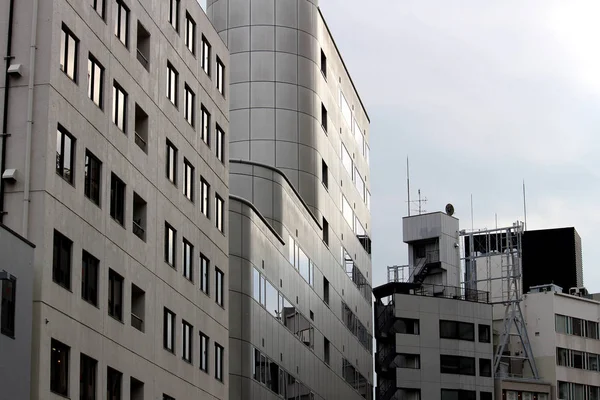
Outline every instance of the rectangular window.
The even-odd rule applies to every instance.
[[[440,338],[451,339],[474,341],[474,324],[470,323],[466,323],[457,321],[450,321],[440,320]]]
[[[224,306],[224,285],[223,287],[224,281],[224,274],[223,272],[216,268],[215,270],[215,274],[216,280],[215,279],[216,289],[216,301],[220,306]]]
[[[175,345],[175,314],[166,308],[164,308],[163,342],[164,348],[170,352],[174,353]]]
[[[321,105],[321,124],[322,126],[324,131],[327,132],[328,127],[327,123],[328,119],[327,109],[325,107],[323,103]]]
[[[345,97],[341,91],[340,89],[340,104],[342,115],[347,124],[347,127],[350,128],[352,127],[352,112],[350,107]]]
[[[486,377],[491,377],[492,375],[491,359],[487,359],[481,358],[479,360],[479,376]]]
[[[147,202],[136,193],[134,191],[133,196],[133,205],[132,232],[139,238],[143,241],[146,241],[147,217]]]
[[[217,159],[223,162],[224,158],[224,139],[225,133],[217,123],[216,128],[216,147],[215,145],[216,155]]]
[[[578,336],[583,336],[583,329],[584,322],[583,320],[578,318],[573,317],[571,318],[572,322],[572,334]]]
[[[556,314],[555,317],[555,326],[556,332],[566,334],[569,332],[568,327],[568,317],[567,317],[563,315]]]
[[[132,283],[131,288],[131,326],[140,331],[144,333],[145,304],[145,291],[140,288]]]
[[[141,381],[137,379],[132,376],[131,378],[130,376],[130,400],[143,400],[144,398],[144,383]]]
[[[398,329],[398,333],[403,334],[408,334],[419,335],[419,320],[417,319],[402,318],[398,318],[397,329]]]
[[[323,281],[323,291],[324,289],[323,295],[323,299],[326,304],[329,305],[330,300],[329,295],[329,282],[324,276]]]
[[[193,247],[184,237],[183,242],[183,273],[184,277],[193,282]]]
[[[110,367],[107,367],[107,400],[121,400],[122,396],[122,373]]]
[[[100,17],[104,20],[105,16],[105,0],[92,0],[92,8],[97,12]]]
[[[176,250],[175,246],[177,232],[172,226],[165,222],[165,262],[171,266],[171,267],[176,268],[176,264],[175,260],[176,254]]]
[[[84,250],[82,257],[82,276],[81,280],[82,288],[82,299],[95,306],[98,304],[98,278],[99,260]]]
[[[599,339],[599,331],[598,326],[599,328],[599,324],[598,322],[590,321],[586,321],[586,337],[594,339]]]
[[[88,60],[88,96],[101,110],[103,107],[103,92],[104,70],[103,66],[96,60],[94,56],[90,52]]]
[[[186,83],[184,90],[184,117],[186,120],[192,127],[195,126],[195,94]]]
[[[80,400],[96,400],[96,387],[97,361],[94,359],[82,353],[80,355]]]
[[[330,365],[330,343],[328,339],[324,337],[324,362],[328,365]]]
[[[71,268],[72,246],[73,242],[65,236],[55,230],[54,232],[53,255],[53,270],[52,277],[54,282],[67,289],[70,290],[71,286]]]
[[[202,254],[200,256],[200,288],[205,294],[209,295],[209,274],[210,262],[208,258]]]
[[[164,394],[163,393],[163,397],[162,400],[174,400],[176,399],[168,395]]]
[[[151,35],[145,27],[138,20],[137,25],[137,49],[136,53],[137,55],[137,59],[144,68],[149,72],[150,53]]]
[[[491,330],[490,325],[479,324],[478,327],[478,338],[479,342],[486,343],[490,343],[491,339],[491,333],[490,335]]]
[[[341,154],[342,163],[351,178],[352,180],[353,178],[353,163],[352,158],[350,154],[344,145],[342,143]]]
[[[120,225],[124,226],[125,200],[125,192],[126,186],[124,182],[120,179],[113,173],[111,173],[111,193],[110,212],[110,216],[117,221]]]
[[[463,390],[445,389],[441,389],[441,400],[476,400],[476,391]]]
[[[208,218],[210,218],[209,206],[210,192],[210,186],[204,178],[201,178],[201,202],[200,206],[202,214],[203,214]]]
[[[223,366],[224,352],[224,348],[220,345],[217,343],[215,343],[215,378],[220,381],[223,381]]]
[[[203,104],[201,107],[202,120],[202,124],[201,139],[208,145],[210,145],[210,124],[211,116]]]
[[[205,333],[200,332],[200,369],[203,371],[208,373],[208,355],[209,337],[204,334]]]
[[[85,157],[85,168],[84,172],[85,176],[84,187],[84,195],[94,203],[99,206],[100,204],[100,192],[101,170],[102,163],[88,150],[86,150]]]
[[[480,394],[480,400],[492,400],[493,396],[492,392],[485,392],[481,391]],[[542,400],[542,398],[538,396],[537,400]],[[545,398],[544,400],[546,400]],[[532,398],[533,400],[533,397]]]
[[[178,151],[176,147],[167,139],[166,146],[166,175],[169,181],[175,185],[177,185],[177,155]]]
[[[57,129],[56,166],[56,172],[65,180],[73,185],[75,146],[75,138],[61,126],[59,125]]]
[[[322,182],[325,188],[328,189],[328,167],[324,160],[322,160]]]
[[[467,357],[446,355],[440,355],[440,361],[441,373],[452,374],[456,374],[474,376],[476,375],[475,370],[475,358],[471,357]]]
[[[194,168],[188,160],[184,158],[184,173],[183,192],[184,196],[189,200],[193,202],[194,200]]]
[[[182,356],[183,360],[188,361],[186,362],[192,363],[192,340],[193,326],[186,321],[182,321]]]
[[[170,0],[169,13],[168,20],[171,25],[176,31],[177,32],[179,32],[179,0]]]
[[[121,131],[126,132],[127,101],[128,95],[120,85],[114,80],[113,89],[113,111],[112,116],[113,122]]]
[[[186,23],[185,40],[185,44],[189,51],[195,56],[195,46],[196,24],[190,15],[186,12]]]
[[[557,348],[557,365],[562,366],[570,366],[571,363],[568,361],[570,361],[569,350],[564,348]]]
[[[224,202],[222,198],[217,194],[215,196],[215,220],[216,226],[219,231],[224,232],[224,224],[223,226],[224,220],[224,213],[223,208]]]
[[[219,57],[217,57],[216,66],[216,86],[218,91],[223,95],[225,94],[225,88],[224,90],[225,80],[225,67]]]
[[[63,24],[62,27],[60,53],[60,68],[69,78],[75,82],[77,81],[77,64],[78,62],[77,57],[79,41],[68,27]]]
[[[348,223],[352,230],[354,230],[354,212],[350,204],[346,198],[346,197],[342,195],[342,213],[347,223]]]
[[[398,354],[397,357],[396,362],[399,368],[414,369],[420,369],[420,354],[408,354],[404,353],[402,354]]]
[[[123,45],[128,48],[129,42],[128,40],[129,38],[128,32],[129,28],[129,10],[125,4],[120,0],[116,0],[115,14],[115,36],[120,40]]]
[[[123,321],[123,305],[123,284],[124,278],[117,273],[111,269],[109,269],[109,276],[108,299],[108,314],[119,321]]]
[[[321,51],[321,57],[320,68],[322,73],[325,78],[327,78],[327,58],[322,49]]]
[[[0,332],[5,335],[11,337],[15,336],[16,287],[16,280],[13,276],[9,279],[0,281],[1,299],[1,304],[0,315],[1,317]]]
[[[585,368],[583,367],[584,359],[584,355],[581,351],[571,350],[572,358],[572,367],[574,368],[581,369]]]
[[[166,88],[167,92],[167,97],[171,102],[171,103],[177,107],[178,105],[177,96],[178,98],[178,71],[169,63],[167,63],[167,84]]]
[[[69,395],[69,358],[70,348],[64,344],[52,338],[51,343],[51,350],[50,371],[51,375],[50,390],[53,392],[66,397]]]
[[[201,68],[203,69],[206,74],[210,76],[211,72],[210,69],[211,47],[210,43],[208,41],[205,36],[202,36],[202,51]]]
[[[325,245],[329,246],[329,225],[327,220],[323,217],[322,222],[323,228],[322,226],[323,232],[323,241],[325,244]]]

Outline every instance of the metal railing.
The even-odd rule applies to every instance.
[[[147,144],[146,140],[144,140],[142,136],[136,132],[135,133],[135,142],[145,153],[147,150]]]
[[[133,313],[131,313],[131,326],[143,332],[143,323],[144,323],[143,319],[137,316]]]
[[[140,63],[144,66],[144,68],[148,70],[149,65],[149,61],[140,50],[138,47],[137,52],[137,58]]]
[[[145,241],[145,229],[139,224],[134,220],[133,223],[133,233],[141,239]]]

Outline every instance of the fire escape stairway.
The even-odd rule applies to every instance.
[[[413,272],[413,282],[417,283],[422,284],[427,276],[430,270],[436,266],[439,266],[439,250],[434,250],[427,253],[425,258],[416,265]]]
[[[396,329],[395,324],[397,320],[394,314],[394,304],[391,303],[383,307],[376,320],[378,327],[378,335],[377,339],[380,350],[376,353],[376,371],[378,375],[377,400],[390,400],[395,394],[397,390],[396,381],[396,366],[395,362],[396,354]]]

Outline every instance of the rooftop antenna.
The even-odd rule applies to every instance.
[[[526,196],[525,183],[523,179],[523,198],[524,216],[524,229],[526,232],[527,228],[527,217],[526,200]]]
[[[407,204],[408,210],[408,214],[409,218],[411,214],[410,211],[411,211],[410,208],[411,203],[410,198],[410,187],[409,168],[409,159],[407,155],[407,166],[406,170],[407,174],[407,195],[408,199]]]
[[[426,212],[426,210],[422,208],[423,203],[426,203],[428,198],[424,197],[422,199],[421,195],[421,191],[422,190],[418,189],[418,212],[420,216],[423,212]]]
[[[474,225],[473,208],[473,196],[471,193],[471,231],[474,231]]]

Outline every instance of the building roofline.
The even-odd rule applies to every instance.
[[[284,240],[276,231],[272,226],[255,206],[248,200],[244,198],[234,195],[229,195],[230,200],[237,201],[244,204],[253,210],[253,211],[262,221],[281,243],[283,245],[287,244]]]
[[[33,243],[4,224],[0,223],[0,228],[2,228],[28,245],[33,248],[36,248],[36,245],[34,244]]]
[[[411,218],[416,218],[416,217],[429,215],[440,214],[447,216],[454,219],[458,221],[459,219],[446,213],[442,211],[434,211],[436,212],[431,212],[413,215],[401,217],[404,219]]]
[[[320,7],[316,6],[326,29],[330,37],[338,55],[346,72],[354,90],[363,110],[368,121],[370,123],[371,121],[365,106],[356,87],[349,71],[346,65],[339,49],[333,36],[331,31],[328,26]]]

